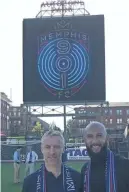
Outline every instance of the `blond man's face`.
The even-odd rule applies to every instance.
[[[44,160],[47,164],[54,165],[59,164],[61,162],[63,150],[64,150],[63,142],[61,140],[60,136],[46,136],[48,137],[44,138],[43,143],[41,143],[41,150],[43,154],[44,158]]]

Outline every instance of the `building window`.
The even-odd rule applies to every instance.
[[[79,120],[79,125],[82,125],[83,124],[83,120]]]
[[[111,116],[112,114],[112,110],[111,108],[109,112],[110,114]]]
[[[16,112],[14,112],[13,115],[16,116]]]
[[[78,112],[80,114],[85,114],[86,113],[86,109],[85,111],[83,110]]]
[[[83,121],[85,125],[87,121],[85,120],[83,120]]]
[[[105,114],[108,114],[108,109],[105,109]]]
[[[129,115],[129,109],[127,110],[126,111],[127,115]]]
[[[13,112],[14,110],[16,113],[17,109],[18,108],[13,108]]]
[[[105,119],[105,124],[109,123],[108,122],[108,119]]]
[[[110,119],[110,124],[112,124],[113,120],[114,119]]]
[[[120,119],[117,119],[117,124],[123,123],[122,122],[122,118],[118,118]]]
[[[7,122],[7,130],[9,130],[9,122]]]
[[[118,130],[119,129],[122,129],[122,125],[117,125]]]
[[[117,115],[122,115],[122,110],[116,110]]]
[[[84,128],[80,128],[79,131],[80,129],[80,134],[83,135],[84,133]]]
[[[122,123],[122,118],[120,118],[120,123]]]

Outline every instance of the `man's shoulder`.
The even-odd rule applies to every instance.
[[[129,166],[129,159],[128,159],[124,157],[119,155],[115,155],[115,160],[117,163],[118,164],[122,164],[124,166]]]
[[[81,169],[81,173],[85,172],[85,170],[86,170],[89,163],[88,162],[84,163],[84,164]]]
[[[38,171],[37,169],[37,171],[26,177],[24,180],[22,191],[23,192],[35,192],[36,190],[37,177],[39,169]]]
[[[37,171],[28,176],[24,179],[24,182],[28,183],[31,182],[35,182],[36,181],[39,170],[37,170]]]
[[[67,166],[68,169],[72,175],[76,177],[80,177],[80,172],[79,172],[71,167],[69,166]]]
[[[127,179],[128,178],[129,170],[129,159],[125,158],[126,157],[118,156],[119,155],[115,156],[115,161],[117,174],[120,175],[121,178],[124,179],[122,178]],[[129,183],[129,180],[128,181]]]

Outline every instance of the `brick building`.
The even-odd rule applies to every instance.
[[[10,131],[9,135],[12,136],[18,136],[20,133],[20,135],[24,135],[24,131],[26,126],[26,118],[24,108],[23,110],[21,106],[11,106],[9,109],[9,113],[10,127]]]
[[[122,149],[123,151],[121,152],[127,152],[128,149],[129,151],[129,144],[128,139],[125,139],[124,134],[125,129],[129,123],[129,102],[125,102],[119,103],[109,103],[109,106],[104,107],[98,106],[88,106],[76,108],[74,109],[75,111],[75,116],[73,117],[72,132],[73,137],[75,138],[79,137],[81,139],[83,135],[84,129],[88,123],[89,123],[92,121],[97,121],[102,122],[105,126],[109,135],[110,141],[110,143],[114,149],[118,148],[119,147],[115,145],[119,145],[120,147],[123,145]]]
[[[33,114],[29,113],[28,114],[27,108],[26,108],[21,105],[22,106],[12,106],[9,108],[9,112],[10,128],[10,134],[8,135],[13,136],[24,136],[28,134],[31,135],[31,132],[34,125],[36,121],[40,122],[44,129],[44,130],[48,130],[49,126],[49,124],[38,118],[31,115]]]
[[[1,132],[7,135],[8,135],[9,129],[9,120],[8,111],[11,104],[11,101],[4,92],[0,92],[0,128]]]
[[[117,134],[121,133],[121,131],[123,132],[126,126],[129,122],[129,103],[110,103],[108,107],[92,106],[88,106],[76,108],[74,109],[75,111],[75,115],[73,118],[73,134],[75,134],[75,136],[81,136],[83,135],[83,131],[87,124],[92,121],[98,121],[103,123],[106,127],[108,132],[112,133],[113,134],[115,129],[115,132],[119,133]],[[74,130],[76,129],[77,131]],[[115,138],[115,135],[114,136]],[[118,138],[118,135],[117,136]]]

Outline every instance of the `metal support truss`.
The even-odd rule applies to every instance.
[[[106,108],[108,111],[109,105],[109,103],[107,102],[102,102],[100,103],[87,103],[83,105],[62,105],[50,106],[46,106],[42,104],[37,105],[31,104],[23,104],[23,107],[26,108],[27,114],[26,112],[26,116],[30,117],[31,114],[31,116],[40,117],[63,117],[64,119],[64,135],[65,139],[67,137],[66,132],[67,121],[66,118],[68,117],[72,117],[76,115],[74,109],[78,107],[99,107],[101,108],[99,116],[100,114],[103,123],[103,116]]]

